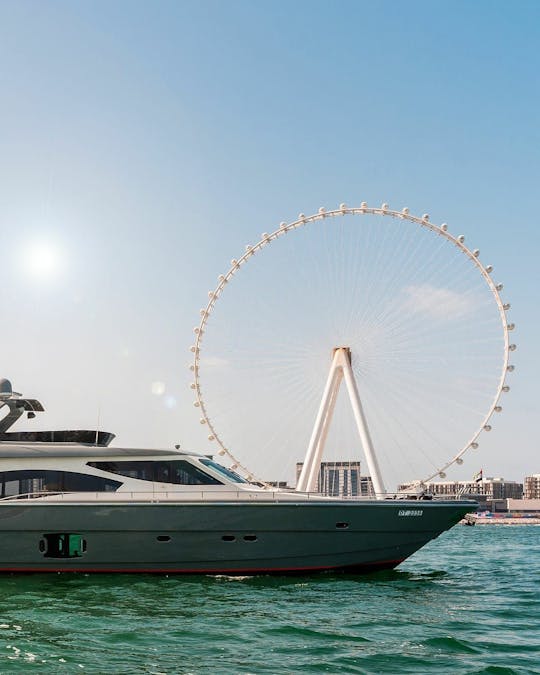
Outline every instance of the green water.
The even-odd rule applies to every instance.
[[[540,526],[485,526],[469,527],[457,526],[394,570],[361,577],[327,574],[308,577],[249,577],[238,579],[223,577],[185,577],[57,575],[9,576],[0,577],[0,672],[197,674],[206,673],[450,673],[483,673],[487,674],[540,673]]]

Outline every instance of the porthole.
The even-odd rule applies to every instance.
[[[223,535],[222,538],[223,541],[228,542],[232,542],[236,540],[236,537],[233,535]]]
[[[345,522],[337,522],[336,524],[336,528],[339,529],[346,529],[349,527],[349,523]]]
[[[251,535],[244,535],[243,539],[248,542],[252,542],[257,541],[257,536],[253,534],[249,534]]]
[[[160,535],[156,537],[157,541],[160,542],[164,543],[169,542],[171,541],[171,537],[166,535]]]

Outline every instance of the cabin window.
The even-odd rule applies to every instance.
[[[235,472],[231,470],[212,460],[204,458],[199,460],[203,464],[211,468],[225,476],[234,482],[241,483],[246,483],[248,482]]]
[[[201,485],[222,484],[220,481],[209,475],[203,469],[183,460],[175,461],[144,461],[88,462],[88,466],[104,471],[140,480],[182,485]]]
[[[108,492],[117,490],[122,483],[114,480],[80,473],[49,470],[30,469],[26,470],[0,472],[0,498],[21,495],[28,495],[51,492]]]

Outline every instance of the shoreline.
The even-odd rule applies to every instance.
[[[487,516],[472,513],[466,515],[459,523],[459,524],[471,526],[480,525],[540,525],[540,515],[528,516],[515,516],[503,514],[491,514]]]

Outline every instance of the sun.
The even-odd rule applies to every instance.
[[[60,248],[53,243],[41,241],[36,241],[29,245],[23,253],[23,265],[26,272],[33,277],[40,280],[45,280],[54,278],[60,273],[63,266],[63,257]]]

